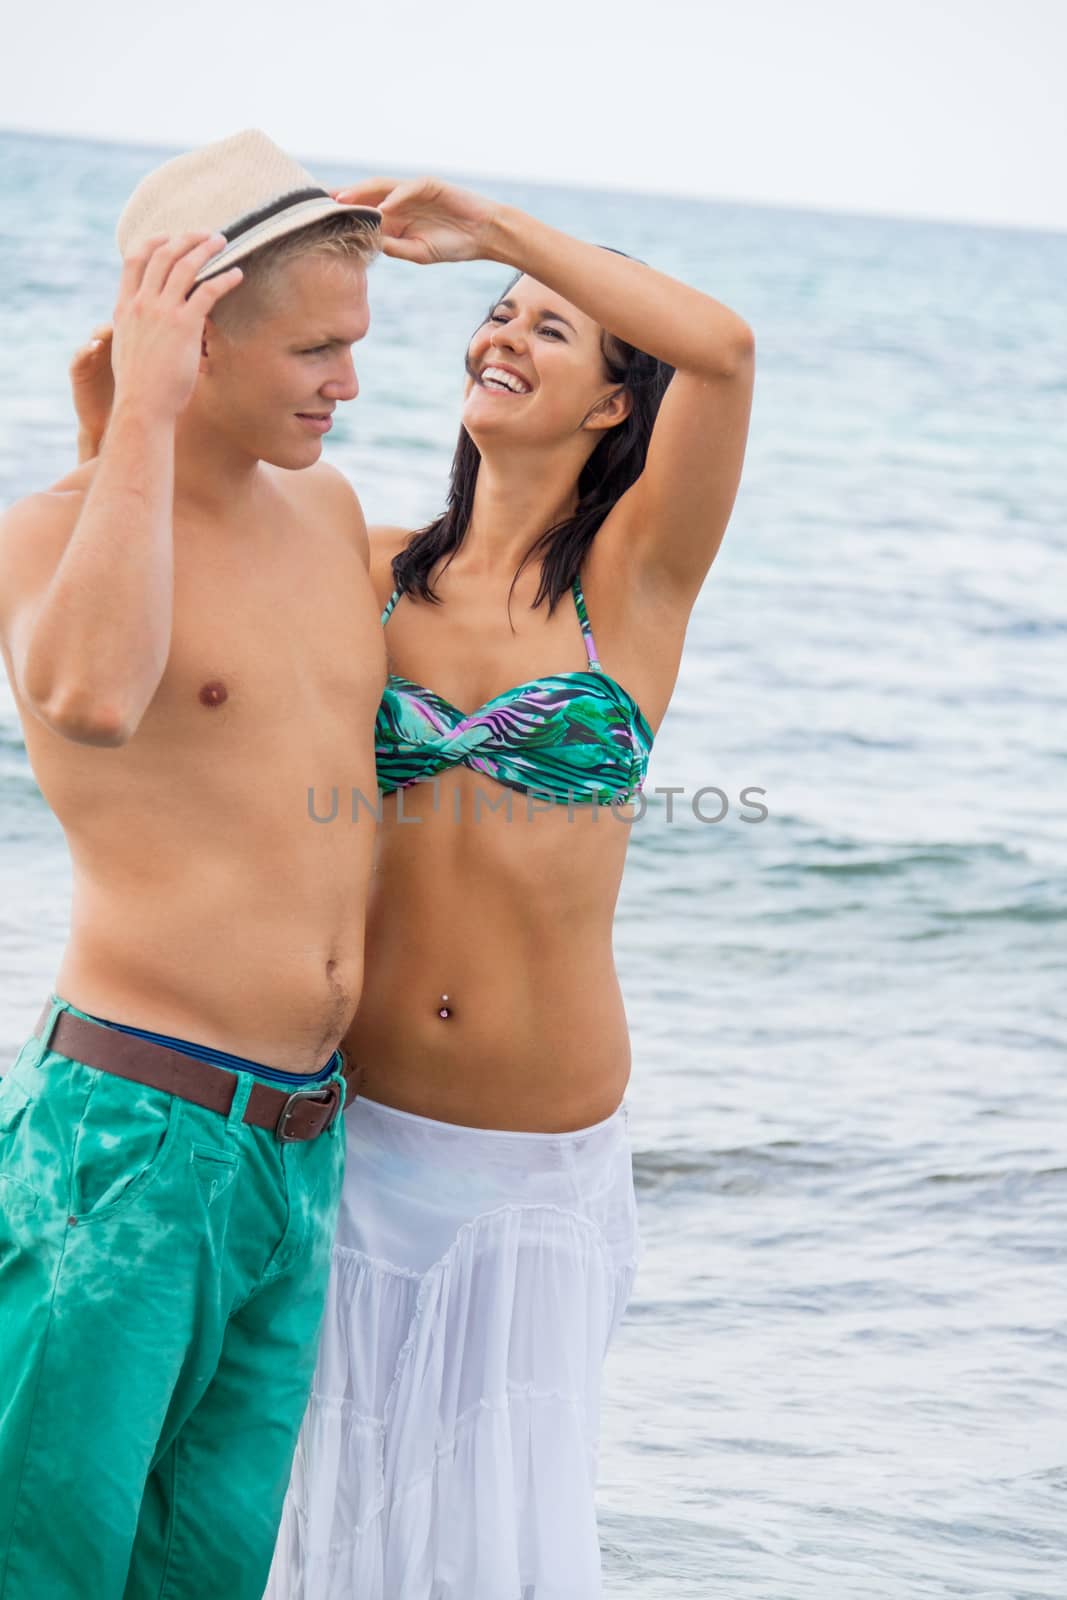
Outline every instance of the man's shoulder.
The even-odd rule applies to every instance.
[[[318,501],[345,511],[358,511],[362,515],[359,499],[354,487],[344,473],[323,460],[297,472],[278,468],[269,468],[276,482],[284,485],[287,492],[305,503]]]
[[[367,564],[367,533],[365,520],[357,493],[345,475],[327,463],[321,461],[299,472],[270,468],[275,482],[304,519],[314,519],[320,524],[327,523],[355,544],[363,564]]]
[[[93,461],[80,466],[44,490],[33,492],[7,506],[0,515],[0,545],[10,549],[14,543],[21,544],[37,536],[44,539],[51,535],[69,534],[82,510],[86,495],[95,475],[97,463]]]
[[[0,629],[5,631],[26,597],[43,592],[61,562],[82,510],[87,492],[94,475],[95,463],[87,463],[43,491],[32,493],[9,505],[0,515]]]

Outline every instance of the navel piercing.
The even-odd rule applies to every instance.
[[[438,1014],[441,1019],[448,1019],[451,1015],[451,1010],[447,1003],[449,998],[446,993],[441,996],[442,1005],[439,1009]]]

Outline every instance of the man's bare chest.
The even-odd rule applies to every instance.
[[[323,551],[319,546],[301,557],[271,558],[257,569],[226,559],[201,559],[176,551],[172,637],[167,665],[149,713],[165,724],[174,732],[241,733],[250,738],[271,736],[283,728],[293,735],[303,722],[310,734],[313,723],[332,729],[373,718],[384,681],[384,640],[368,577],[354,551]]]

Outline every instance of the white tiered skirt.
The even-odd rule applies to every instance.
[[[592,1600],[601,1593],[595,1495],[602,1361],[629,1298],[640,1249],[625,1106],[594,1127],[559,1135],[470,1129],[401,1112],[360,1097],[346,1114],[347,1167],[316,1375],[298,1446],[265,1600]]]

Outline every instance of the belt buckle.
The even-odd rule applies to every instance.
[[[297,1109],[296,1103],[305,1100],[313,1100],[325,1105],[332,1105],[331,1114],[318,1133],[323,1133],[333,1124],[340,1110],[342,1099],[341,1086],[333,1080],[323,1088],[297,1090],[289,1095],[279,1115],[275,1128],[276,1139],[280,1142],[300,1142],[302,1135],[288,1131],[289,1122]],[[317,1133],[303,1137],[318,1137]]]

